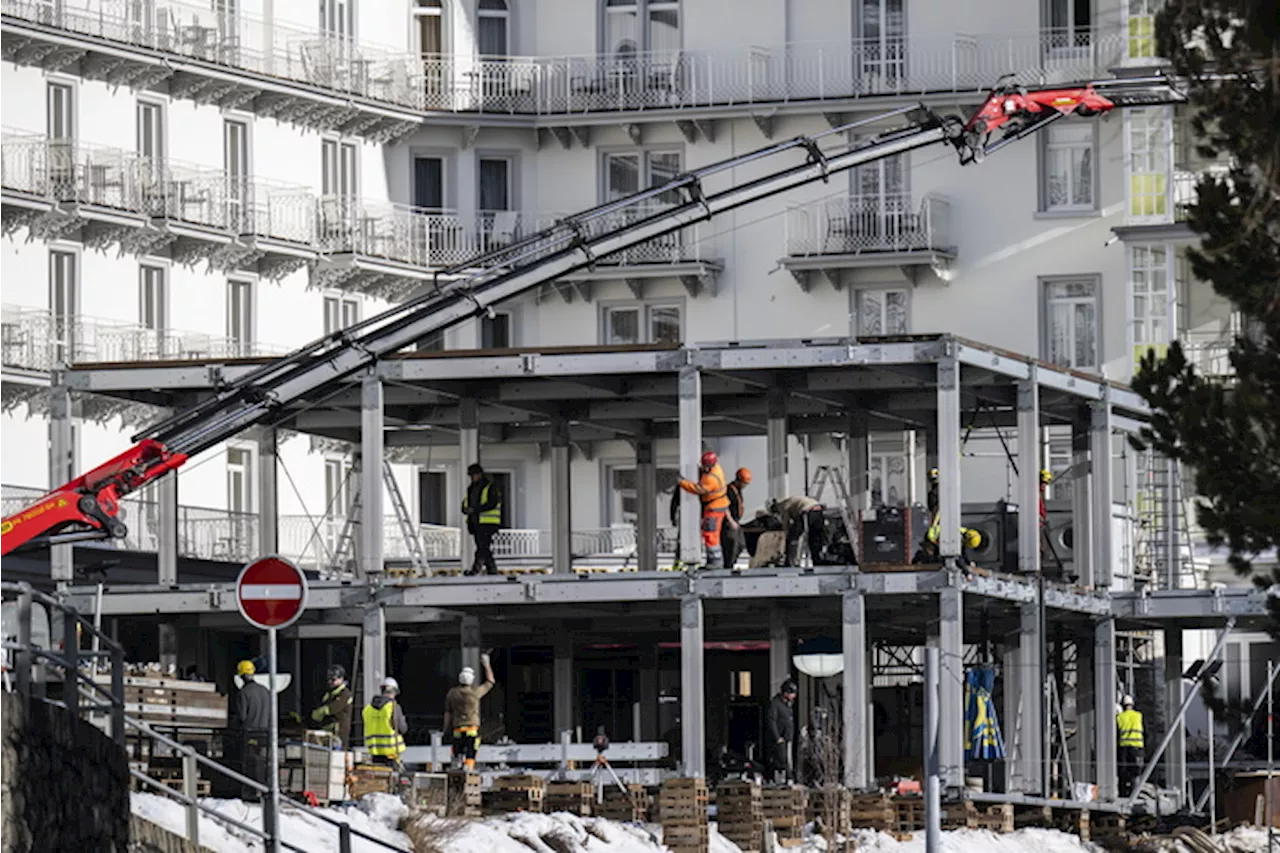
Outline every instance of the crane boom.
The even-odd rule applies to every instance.
[[[491,311],[495,305],[598,262],[602,258],[732,210],[870,162],[944,142],[954,145],[964,166],[1067,115],[1093,116],[1118,107],[1182,102],[1185,98],[1169,79],[1160,77],[1097,81],[1068,87],[1031,89],[998,84],[970,119],[938,115],[923,105],[899,109],[813,135],[801,136],[686,172],[663,185],[569,216],[547,229],[439,273],[428,291],[380,314],[313,341],[218,388],[210,399],[161,421],[133,437],[134,447],[62,486],[0,523],[0,553],[7,555],[22,547],[124,537],[128,531],[118,516],[120,499],[248,427],[280,417],[287,406],[317,399],[341,381],[385,357],[460,322]],[[769,173],[712,193],[705,180],[757,161],[772,164]],[[898,118],[906,123],[853,144],[847,141],[852,130]],[[840,145],[823,149],[823,140],[844,140]]]

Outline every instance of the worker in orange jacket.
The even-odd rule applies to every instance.
[[[727,492],[727,483],[716,453],[708,451],[702,454],[697,484],[682,478],[679,483],[680,488],[699,497],[701,502],[701,533],[706,552],[706,568],[724,568],[724,556],[721,541],[721,533],[730,503]]]

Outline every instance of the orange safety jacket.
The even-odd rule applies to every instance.
[[[708,471],[702,472],[698,484],[682,479],[679,484],[683,491],[700,496],[703,511],[725,511],[729,506],[729,501],[724,473],[720,465],[716,464]]]

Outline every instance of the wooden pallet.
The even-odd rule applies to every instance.
[[[664,781],[658,796],[660,818],[664,835],[664,844],[674,853],[706,853],[709,846],[708,808],[709,802],[709,793],[705,780],[700,778],[674,778]]]
[[[893,831],[900,833],[910,833],[923,830],[925,822],[925,805],[924,798],[920,796],[900,796],[892,798],[895,816]]]
[[[893,830],[896,826],[897,814],[889,795],[881,793],[873,794],[853,794],[850,798],[849,820],[851,828],[873,829],[886,832]]]
[[[629,784],[625,794],[615,786],[608,786],[604,789],[603,802],[597,805],[597,812],[600,817],[623,822],[647,822],[653,799],[643,785]]]
[[[764,834],[764,819],[762,791],[757,783],[744,780],[727,780],[716,788],[717,826],[719,833],[733,842],[745,853],[755,853],[761,848]]]
[[[948,803],[943,806],[942,828],[947,830],[958,829],[981,829],[999,833],[1012,833],[1015,827],[1014,807],[1010,804],[982,804],[971,801],[965,801],[961,803]]]
[[[594,785],[589,782],[552,782],[547,785],[544,800],[544,809],[547,813],[566,812],[581,816],[591,816],[594,803]]]
[[[851,831],[850,819],[852,794],[849,790],[841,789],[814,789],[809,792],[808,811],[810,818],[824,826],[831,826],[839,835],[848,835]]]

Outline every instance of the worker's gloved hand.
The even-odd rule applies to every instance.
[[[486,652],[480,654],[480,661],[483,666],[488,666],[490,663],[490,655]]]
[[[313,721],[320,722],[328,715],[328,710],[327,706],[323,706],[312,711],[310,716]]]

